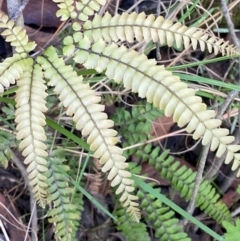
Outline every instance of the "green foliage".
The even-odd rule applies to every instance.
[[[142,222],[134,222],[131,218],[128,213],[126,213],[125,209],[120,206],[118,206],[118,207],[113,213],[117,218],[116,224],[117,230],[121,231],[125,237],[127,241],[134,241],[138,240],[139,241],[150,241],[149,235],[148,234],[146,230],[146,225]]]
[[[236,220],[236,224],[235,226],[231,223],[227,221],[223,221],[222,223],[223,227],[228,231],[224,234],[226,240],[229,241],[238,241],[240,236],[240,219],[238,219]]]
[[[186,131],[193,134],[194,139],[202,138],[202,145],[212,144],[210,148],[219,157],[226,153],[226,163],[233,161],[233,169],[238,168],[240,161],[240,146],[231,144],[234,139],[227,129],[220,128],[222,122],[215,118],[215,111],[209,110],[200,97],[195,96],[195,90],[190,88],[171,72],[166,70],[164,66],[159,66],[155,60],[149,60],[146,56],[128,48],[117,42],[151,41],[165,43],[169,46],[175,44],[179,48],[182,44],[186,49],[192,44],[194,50],[198,44],[203,52],[206,48],[211,52],[232,55],[240,52],[237,48],[199,29],[186,27],[180,23],[175,23],[160,16],[156,18],[151,14],[148,18],[143,12],[111,16],[108,12],[103,16],[94,13],[106,4],[106,0],[53,0],[59,8],[56,14],[62,21],[70,20],[69,35],[64,38],[59,50],[52,46],[35,55],[30,54],[37,44],[29,41],[25,30],[17,25],[4,14],[0,12],[0,21],[1,35],[9,42],[16,52],[13,56],[5,59],[0,65],[0,94],[12,84],[17,84],[15,121],[17,133],[16,138],[20,141],[19,146],[23,155],[36,201],[43,207],[48,204],[54,206],[48,211],[49,221],[55,224],[55,239],[74,240],[79,218],[78,210],[82,210],[82,204],[76,205],[72,188],[68,183],[66,173],[69,169],[69,164],[63,165],[61,158],[50,155],[45,131],[47,106],[46,101],[49,91],[46,90],[51,86],[68,116],[72,116],[76,129],[80,130],[95,158],[99,159],[103,172],[108,172],[107,177],[119,198],[121,205],[126,209],[126,213],[119,208],[116,212],[122,222],[127,222],[147,238],[144,224],[133,224],[129,217],[138,222],[140,218],[140,210],[137,202],[138,198],[142,199],[141,208],[150,215],[144,218],[155,228],[155,236],[162,240],[189,240],[174,217],[174,213],[157,200],[140,191],[135,195],[133,182],[122,149],[116,145],[118,141],[117,133],[113,128],[114,122],[108,118],[101,103],[101,98],[72,66],[81,64],[87,69],[93,69],[110,79],[144,98],[150,103],[133,109],[131,113],[119,109],[114,119],[121,129],[124,147],[140,142],[146,141],[149,137],[151,121],[161,113],[152,108],[150,104],[161,110],[167,116],[173,116],[173,120],[181,127],[186,126]],[[137,154],[141,159],[146,160],[158,170],[187,201],[191,196],[195,175],[190,169],[183,167],[165,152],[161,154],[158,148],[152,150],[152,145],[148,145],[142,150],[138,150]],[[209,215],[219,221],[232,219],[226,206],[218,200],[219,196],[208,182],[204,181],[200,188],[196,204]],[[12,144],[5,132],[2,137],[1,152],[2,165],[6,166],[6,161],[9,157],[8,147]],[[122,225],[120,229],[128,235],[130,231],[126,225]],[[66,64],[66,59],[70,59],[71,66]],[[135,153],[133,148],[126,156]]]
[[[134,151],[131,150],[126,153],[132,154],[133,153],[143,161],[147,161],[150,165],[154,166],[159,173],[161,177],[166,178],[171,184],[172,188],[188,201],[190,200],[194,184],[196,173],[185,166],[180,166],[179,161],[176,161],[173,156],[168,155],[168,151],[162,152],[159,147],[154,148],[151,144],[147,144],[144,148],[133,148]],[[148,138],[147,134],[149,133],[151,126],[151,120],[153,120],[161,113],[157,112],[153,109],[149,112],[153,111],[156,115],[149,116],[146,118],[140,117],[139,106],[144,110],[143,104],[137,106],[138,107],[133,106],[131,112],[120,108],[116,110],[116,116],[114,116],[115,123],[118,123],[120,127],[119,132],[127,142],[129,147],[139,142],[145,142]],[[207,181],[203,181],[199,190],[196,201],[196,205],[207,214],[215,219],[220,223],[224,220],[233,221],[227,206],[219,200],[220,195],[217,193],[215,188]],[[142,128],[139,128],[135,133],[135,137],[134,139],[133,134],[130,130],[129,126],[134,126],[137,130],[138,120],[139,116],[141,119],[141,124]],[[146,104],[146,109],[150,110]],[[131,113],[135,113],[135,115],[131,115]],[[145,111],[141,112],[145,114]],[[135,125],[131,123],[136,123]]]
[[[175,218],[175,214],[170,208],[166,206],[158,199],[143,191],[139,190],[137,194],[140,200],[140,207],[143,211],[143,218],[146,220],[148,224],[152,226],[155,231],[155,232],[154,236],[160,240],[158,241],[189,241],[191,240],[183,230],[183,227],[179,224],[179,220]],[[160,192],[160,189],[155,190]],[[150,184],[148,185],[152,185],[154,184]]]
[[[0,165],[2,165],[5,169],[8,165],[8,162],[12,155],[11,147],[15,147],[16,146],[16,142],[15,137],[14,135],[6,131],[2,131],[1,129],[0,134]]]
[[[114,121],[115,127],[122,138],[122,147],[128,147],[137,143],[144,142],[152,137],[149,134],[151,129],[152,123],[156,118],[162,116],[162,112],[152,106],[151,104],[141,101],[131,107],[131,111],[126,110],[123,108],[116,108],[116,114],[111,117]],[[124,151],[124,155],[127,157],[135,152],[137,148],[133,148]]]
[[[179,161],[176,161],[173,156],[168,155],[168,151],[161,152],[159,147],[157,147],[152,150],[151,144],[149,144],[142,150],[138,150],[136,154],[143,161],[147,161],[150,165],[154,166],[161,176],[167,179],[171,184],[172,188],[180,193],[181,197],[183,197],[188,201],[190,200],[192,193],[194,185],[194,181],[196,176],[196,172],[194,172],[189,168],[185,166],[180,166]],[[224,203],[219,200],[220,196],[216,191],[216,190],[206,179],[201,183],[196,199],[196,205],[207,214],[213,218],[220,223],[224,220],[232,221],[231,215],[228,208]]]

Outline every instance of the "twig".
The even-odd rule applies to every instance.
[[[203,174],[206,161],[210,146],[210,143],[204,147],[202,153],[200,161],[194,184],[194,186],[191,198],[187,208],[187,212],[192,215],[194,211],[195,207],[195,200],[197,196],[198,191],[203,178]],[[185,219],[181,222],[184,226],[189,222],[187,221],[189,220]]]
[[[226,2],[226,0],[221,0],[221,4],[223,15],[224,16],[227,23],[227,24],[229,31],[230,34],[233,42],[235,44],[233,45],[239,46],[239,42],[237,37],[236,36],[233,23],[230,16],[228,8]]]

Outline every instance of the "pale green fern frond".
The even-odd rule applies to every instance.
[[[47,185],[46,181],[47,177],[43,174],[47,171],[47,163],[46,158],[48,154],[46,151],[46,146],[43,142],[47,139],[43,127],[46,123],[44,113],[47,109],[45,106],[45,99],[47,95],[45,91],[46,87],[44,83],[42,70],[39,65],[33,63],[33,59],[29,58],[21,62],[25,66],[23,73],[17,83],[19,88],[16,92],[16,118],[15,120],[17,124],[17,139],[20,140],[19,148],[23,150],[22,155],[27,158],[23,161],[28,166],[27,170],[29,173],[29,177],[30,183],[33,187],[34,197],[41,206],[45,206],[46,202],[46,191]]]
[[[88,20],[90,16],[91,16],[97,11],[99,11],[100,7],[105,5],[107,2],[107,0],[81,0],[76,2],[76,7],[79,13],[78,18],[79,20],[84,21]]]
[[[180,167],[179,161],[176,161],[173,156],[168,155],[168,151],[161,152],[159,147],[152,149],[152,145],[149,144],[142,150],[139,149],[136,153],[137,158],[138,156],[143,161],[147,161],[150,165],[154,166],[159,173],[161,177],[166,178],[171,184],[172,188],[176,191],[180,193],[181,197],[183,197],[188,201],[190,200],[194,186],[195,176],[196,178],[196,172],[194,172],[190,169],[185,166]],[[220,200],[220,197],[215,188],[206,180],[201,183],[196,199],[196,206],[220,223],[224,220],[233,221],[229,210],[227,206]]]
[[[105,5],[107,1],[108,0],[76,0],[78,1],[70,0],[52,0],[58,4],[59,9],[56,13],[57,17],[61,17],[61,21],[65,21],[69,18],[75,19],[77,16],[79,20],[84,21],[88,20],[89,16],[95,15],[93,14],[100,9],[100,7]],[[78,15],[75,11],[76,10],[78,11]],[[76,5],[76,9],[75,8]]]
[[[61,17],[61,21],[64,21],[68,19],[69,18],[76,18],[77,14],[76,15],[74,4],[74,0],[53,0],[53,2],[57,3],[57,5],[59,9],[56,14],[57,17]]]
[[[33,50],[36,46],[35,42],[28,42],[28,35],[26,34],[26,30],[24,29],[20,26],[14,26],[14,21],[9,19],[9,17],[2,12],[0,12],[0,28],[1,28],[5,29],[1,33],[2,36],[5,37],[5,41],[10,42],[11,46],[13,46],[16,52],[18,53],[22,53],[22,57],[26,57],[26,53],[27,53]]]
[[[48,171],[45,175],[49,177],[46,181],[48,185],[48,197],[47,199],[49,203],[53,202],[53,207],[49,210],[47,214],[50,218],[49,217],[49,222],[54,223],[55,235],[56,240],[60,240],[65,241],[75,240],[76,231],[77,231],[78,222],[80,218],[80,214],[75,204],[71,203],[70,198],[73,193],[73,188],[69,187],[68,182],[68,178],[60,172],[57,166],[65,171],[69,171],[69,166],[62,164],[62,160],[56,158],[52,158],[48,166]]]
[[[210,54],[213,50],[216,55],[220,51],[222,54],[233,55],[240,51],[233,45],[230,45],[229,42],[225,42],[223,39],[219,39],[213,35],[207,33],[203,30],[193,27],[187,28],[189,27],[183,25],[179,22],[174,24],[171,20],[165,19],[161,16],[156,18],[153,14],[148,16],[143,12],[139,14],[135,12],[129,14],[127,13],[117,14],[112,17],[108,12],[102,17],[96,14],[93,20],[89,20],[83,24],[84,33],[90,40],[95,42],[102,38],[107,42],[127,41],[132,44],[136,38],[137,41],[144,41],[148,42],[152,40],[161,44],[166,44],[171,47],[175,42],[177,47],[179,47],[183,44],[185,48],[189,47],[191,42],[194,51],[197,47],[198,43],[202,51],[203,51],[207,48]]]
[[[15,84],[16,79],[19,79],[23,72],[24,67],[21,61],[22,57],[20,54],[15,54],[11,57],[7,58],[1,63],[0,64],[0,74],[1,72],[0,79],[0,93],[3,93],[4,91],[4,87],[7,88],[11,85],[9,84]]]
[[[168,71],[162,66],[157,66],[155,60],[150,60],[143,54],[139,54],[133,50],[129,50],[123,46],[119,47],[114,43],[107,46],[105,42],[101,39],[92,45],[87,36],[79,40],[78,45],[79,50],[74,57],[75,62],[83,64],[88,69],[95,69],[100,72],[105,71],[106,76],[118,83],[123,83],[124,87],[131,90],[136,93],[142,98],[146,98],[148,102],[164,111],[166,116],[173,116],[173,121],[177,123],[180,128],[187,125],[186,130],[189,134],[193,132],[193,138],[196,139],[202,138],[202,145],[211,144],[211,151],[217,150],[217,157],[222,156],[226,152],[227,154],[225,162],[228,164],[232,159],[234,160],[232,170],[234,170],[239,166],[240,160],[240,154],[236,153],[240,149],[240,145],[229,145],[234,141],[234,136],[228,136],[230,130],[219,128],[222,122],[218,119],[214,119],[215,115],[215,111],[211,110],[207,110],[206,104],[202,103],[202,99],[195,95],[195,90],[188,87],[186,83],[181,82],[180,78],[172,74],[172,72]],[[240,170],[237,175],[240,176]]]
[[[67,115],[73,116],[73,120],[76,124],[76,129],[81,130],[83,136],[88,136],[87,142],[90,146],[91,151],[93,151],[95,157],[100,159],[100,164],[103,164],[102,171],[105,172],[110,171],[107,178],[112,181],[111,186],[119,185],[116,191],[117,194],[121,194],[120,200],[126,208],[128,206],[128,211],[135,221],[139,219],[139,210],[135,201],[138,198],[130,193],[135,189],[132,187],[133,181],[130,179],[131,173],[125,170],[124,170],[128,165],[125,158],[122,155],[122,150],[114,145],[118,142],[116,131],[112,129],[113,121],[107,119],[107,115],[103,111],[105,106],[98,104],[102,98],[98,97],[93,89],[92,91],[89,85],[82,82],[82,77],[78,76],[71,66],[66,66],[63,60],[57,56],[56,51],[52,46],[45,51],[44,57],[38,57],[37,61],[38,61],[45,71],[45,78],[50,79],[49,85],[55,86],[54,91],[59,97],[60,101],[62,102],[63,106],[67,108]]]

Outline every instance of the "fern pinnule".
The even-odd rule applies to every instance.
[[[231,144],[234,140],[234,136],[228,136],[230,130],[220,128],[221,121],[214,118],[216,114],[214,110],[207,110],[206,104],[202,103],[201,97],[195,96],[195,90],[188,87],[186,83],[182,82],[179,77],[173,75],[172,72],[168,71],[162,66],[157,66],[155,60],[150,60],[143,54],[139,54],[133,50],[129,50],[123,46],[119,47],[114,43],[108,45],[101,39],[92,45],[89,39],[86,36],[79,40],[78,47],[79,50],[74,57],[75,62],[83,64],[88,69],[95,69],[102,73],[105,69],[105,74],[108,78],[113,80],[118,83],[123,82],[124,87],[131,90],[136,93],[142,98],[146,98],[149,103],[153,103],[154,106],[163,110],[166,116],[173,116],[173,121],[177,123],[180,128],[187,125],[186,130],[189,134],[193,132],[193,138],[196,139],[202,138],[202,145],[211,144],[211,151],[217,150],[217,157],[222,156],[226,150],[227,155],[224,163],[228,163],[234,160],[231,170],[235,170],[240,164],[240,154],[236,153],[240,148],[240,146]],[[237,175],[240,176],[240,170]]]
[[[18,132],[16,138],[21,141],[18,148],[23,149],[22,155],[26,157],[24,163],[28,166],[27,170],[29,173],[29,177],[30,183],[33,187],[33,191],[35,199],[41,206],[45,206],[46,202],[46,190],[47,186],[46,179],[47,178],[44,174],[47,170],[47,163],[46,158],[48,154],[46,151],[47,146],[43,143],[46,139],[45,130],[44,132],[43,126],[45,126],[45,117],[43,113],[47,110],[45,103],[45,99],[47,95],[45,91],[47,87],[44,85],[43,74],[39,65],[33,63],[33,59],[30,58],[22,60],[24,65],[24,71],[17,83],[19,88],[16,92],[16,108],[17,106],[16,115],[17,130]]]
[[[115,129],[117,128],[119,135],[123,137],[124,141],[122,144],[123,148],[127,147],[132,146],[138,143],[143,143],[150,138],[151,138],[149,134],[152,126],[152,122],[158,117],[162,116],[164,114],[157,108],[156,108],[151,104],[147,102],[140,101],[132,107],[131,112],[122,108],[116,108],[116,113],[112,117],[115,124]],[[138,147],[134,148],[126,149],[124,151],[124,155],[127,159],[131,155],[135,153]]]
[[[2,36],[5,37],[5,41],[10,42],[11,46],[13,46],[14,47],[16,52],[18,53],[22,53],[22,57],[26,57],[26,53],[28,53],[33,50],[36,46],[35,42],[28,42],[28,35],[26,34],[26,30],[20,26],[14,26],[15,24],[13,20],[10,20],[8,16],[2,12],[0,12],[0,28],[2,28],[4,29],[1,33]]]
[[[139,219],[139,209],[135,206],[139,205],[134,201],[138,198],[130,193],[135,189],[132,187],[133,181],[130,179],[131,173],[125,170],[124,170],[128,165],[125,158],[122,155],[122,150],[114,144],[118,143],[117,132],[112,129],[113,121],[107,119],[107,115],[103,111],[105,106],[98,104],[102,98],[96,95],[95,91],[91,90],[89,85],[82,82],[82,77],[77,75],[71,66],[66,66],[63,60],[57,56],[56,51],[52,46],[45,51],[44,57],[38,57],[37,61],[41,64],[45,71],[45,78],[51,79],[48,84],[52,86],[55,86],[54,91],[59,97],[60,101],[62,102],[63,106],[67,108],[67,115],[73,116],[73,120],[76,124],[76,129],[81,130],[83,136],[87,136],[87,142],[90,146],[90,150],[94,152],[94,156],[100,159],[100,164],[103,164],[102,171],[105,172],[110,171],[107,178],[112,181],[111,186],[119,185],[116,192],[118,194],[122,193],[120,200],[124,206],[128,207],[128,211],[135,221]]]
[[[92,1],[86,0],[76,1],[76,7],[79,12],[78,18],[80,19],[78,20],[84,21],[88,20],[89,16],[92,16],[94,13],[95,12],[99,10],[101,6],[104,6],[107,2],[107,0],[90,0]]]
[[[223,54],[232,55],[239,53],[237,48],[225,41],[205,32],[206,31],[193,27],[187,27],[178,22],[174,24],[171,20],[165,19],[161,16],[156,18],[153,14],[146,16],[144,12],[140,13],[140,14],[134,12],[130,14],[128,13],[117,14],[112,17],[108,12],[102,17],[96,14],[93,20],[89,20],[83,24],[84,31],[84,35],[88,36],[89,39],[95,42],[102,38],[107,42],[127,41],[132,44],[136,38],[138,42],[143,41],[148,42],[152,40],[161,44],[166,44],[170,47],[175,42],[177,47],[179,47],[183,44],[185,48],[189,47],[191,42],[194,51],[197,47],[198,42],[202,51],[203,51],[207,48],[210,53],[213,51],[216,55],[219,51]]]
[[[75,11],[74,2],[74,0],[53,0],[53,2],[57,3],[59,9],[56,13],[57,18],[58,17],[61,17],[60,21],[65,21],[69,18],[73,18],[72,19],[76,18],[77,14]]]

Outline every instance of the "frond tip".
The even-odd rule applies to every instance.
[[[72,19],[76,18],[77,15],[75,11],[74,10],[74,0],[53,0],[53,2],[57,3],[59,9],[56,14],[57,17],[61,17],[61,21],[65,21],[69,18],[73,18]]]
[[[28,35],[26,34],[26,30],[20,26],[14,26],[15,24],[13,20],[10,20],[8,16],[2,12],[0,12],[0,28],[2,28],[5,30],[1,32],[1,34],[4,38],[5,36],[5,41],[10,42],[11,46],[13,46],[14,47],[16,52],[18,53],[22,53],[22,56],[26,56],[26,53],[28,53],[33,50],[36,46],[35,42],[28,42]]]
[[[210,53],[213,51],[216,54],[220,52],[223,54],[232,55],[236,54],[240,52],[237,48],[222,39],[219,39],[213,35],[207,33],[203,30],[193,27],[187,27],[178,22],[174,24],[171,20],[165,19],[162,16],[156,17],[152,14],[148,16],[143,12],[139,14],[135,12],[130,14],[126,13],[120,14],[122,15],[117,14],[112,17],[108,12],[102,17],[96,14],[93,20],[88,20],[84,25],[84,35],[95,42],[102,38],[107,42],[127,41],[133,43],[135,39],[139,42],[144,41],[148,42],[152,40],[161,44],[167,44],[170,48],[175,42],[177,47],[179,47],[183,44],[186,50],[192,43],[194,51],[199,43],[202,52],[207,48]]]

